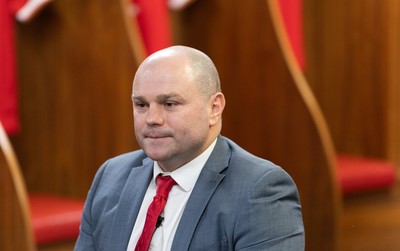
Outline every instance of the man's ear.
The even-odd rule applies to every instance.
[[[209,121],[211,127],[217,124],[221,117],[225,106],[225,98],[222,92],[217,92],[210,97],[209,104],[210,112],[209,116],[210,122]]]

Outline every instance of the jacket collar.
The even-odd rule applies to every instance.
[[[111,239],[105,242],[108,247],[103,250],[126,250],[134,225],[149,183],[152,177],[153,169],[153,161],[148,158],[144,158],[142,166],[134,167],[131,171],[121,194],[120,199],[117,205],[114,220],[112,224],[110,235],[109,235]],[[132,205],[136,205],[133,208]]]
[[[172,245],[171,250],[188,250],[196,227],[210,199],[220,183],[224,179],[225,175],[223,172],[228,167],[231,154],[228,144],[224,137],[219,136],[215,147],[204,167],[200,175],[186,206],[176,232],[174,240]]]

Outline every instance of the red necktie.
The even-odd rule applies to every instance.
[[[159,175],[156,180],[157,184],[157,190],[156,195],[153,200],[148,209],[145,224],[141,235],[138,241],[136,246],[135,251],[147,251],[149,247],[153,234],[155,230],[158,219],[166,204],[169,192],[176,183],[170,176],[163,176]]]

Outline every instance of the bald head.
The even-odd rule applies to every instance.
[[[172,46],[154,53],[144,60],[136,72],[135,78],[141,74],[152,74],[149,69],[156,70],[158,66],[166,67],[165,64],[173,65],[175,71],[188,81],[197,85],[201,94],[206,98],[216,92],[220,92],[221,88],[219,76],[216,67],[212,61],[205,53],[193,48],[185,46]]]
[[[218,136],[222,127],[222,114],[225,104],[225,99],[220,89],[220,84],[217,70],[209,57],[196,49],[182,46],[173,46],[157,52],[148,57],[139,67],[135,76],[132,95],[134,118],[135,134],[140,145],[151,159],[156,160],[164,171],[172,171],[190,161],[207,149]]]

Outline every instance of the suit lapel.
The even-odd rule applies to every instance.
[[[112,224],[110,234],[110,240],[106,242],[110,245],[104,250],[126,250],[133,228],[135,222],[143,199],[149,183],[152,177],[153,171],[153,161],[147,158],[143,162],[143,166],[132,168],[116,208],[116,212]]]
[[[197,225],[210,199],[225,175],[221,172],[228,167],[230,156],[229,146],[224,138],[220,136],[214,149],[203,169],[190,196],[177,229],[171,250],[188,250],[191,241]]]

